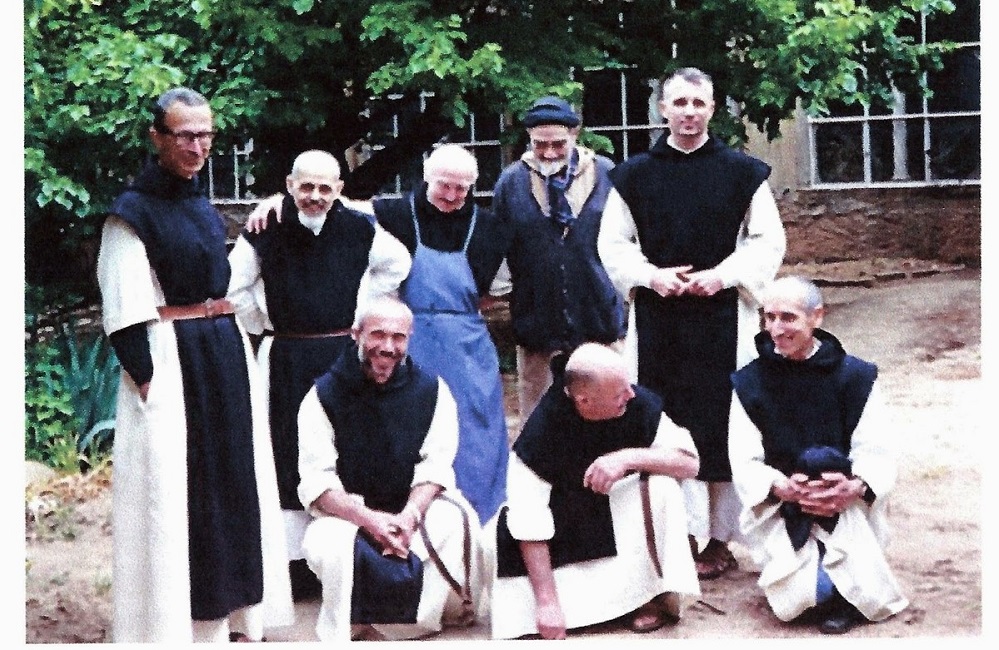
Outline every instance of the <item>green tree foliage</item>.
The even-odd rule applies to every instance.
[[[456,124],[462,124],[470,109],[517,113],[542,93],[555,93],[579,102],[583,91],[571,74],[592,67],[634,67],[648,77],[659,77],[681,65],[695,65],[714,75],[719,99],[728,97],[745,121],[728,120],[721,110],[716,127],[733,142],[745,138],[745,122],[775,138],[798,102],[811,112],[822,113],[832,101],[873,103],[886,99],[894,86],[909,92],[919,90],[922,71],[939,65],[940,46],[921,44],[914,37],[920,11],[950,11],[948,0],[458,0],[379,2],[346,0],[25,0],[25,161],[28,250],[52,255],[95,234],[99,217],[147,152],[148,109],[155,95],[178,83],[197,88],[211,99],[222,135],[215,147],[223,149],[252,134],[263,157],[260,177],[276,188],[293,155],[309,146],[341,151],[368,135],[376,122],[428,91],[427,111],[408,120],[404,136],[377,154],[347,181],[355,196],[368,194]]]

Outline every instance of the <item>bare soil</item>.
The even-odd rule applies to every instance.
[[[851,637],[939,637],[968,638],[982,635],[982,600],[981,461],[985,449],[982,401],[986,398],[981,369],[980,273],[976,270],[932,269],[883,262],[863,269],[793,268],[818,278],[825,272],[826,299],[831,311],[824,325],[841,339],[850,352],[878,363],[899,434],[904,440],[899,482],[890,513],[894,534],[888,557],[912,603],[908,609],[886,622],[863,626],[851,632]],[[109,642],[111,555],[109,476],[105,473],[86,481],[36,482],[26,491],[26,642],[33,643]],[[780,623],[769,611],[745,549],[734,547],[741,568],[713,581],[702,582],[702,597],[689,606],[681,623],[641,638],[777,638],[817,636],[814,628]],[[271,641],[313,640],[312,625],[318,604],[301,603],[297,625],[267,632]],[[574,633],[573,637],[636,638],[618,625],[610,623]],[[488,623],[482,622],[468,629],[445,631],[438,639],[488,639]],[[515,400],[510,400],[511,427],[516,426]]]

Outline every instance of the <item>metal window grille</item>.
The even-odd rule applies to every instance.
[[[964,185],[981,185],[981,150],[980,41],[960,40],[960,34],[948,34],[946,24],[931,35],[932,27],[923,13],[919,27],[919,37],[923,43],[946,39],[959,42],[956,51],[944,56],[944,71],[925,75],[928,86],[934,91],[934,98],[912,97],[896,92],[891,106],[878,111],[866,106],[859,109],[840,107],[827,117],[809,117],[807,132],[810,186],[819,189],[849,189],[867,187],[898,187]],[[979,2],[964,0],[960,9],[977,12]]]

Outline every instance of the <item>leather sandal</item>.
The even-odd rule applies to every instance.
[[[666,618],[660,608],[653,600],[637,608],[632,614],[628,626],[631,631],[637,633],[647,633],[652,632],[661,628],[667,623]]]
[[[716,579],[728,571],[738,567],[738,563],[727,546],[721,544],[707,547],[701,553],[694,558],[695,566],[699,579],[704,580]]]

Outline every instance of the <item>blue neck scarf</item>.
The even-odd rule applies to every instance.
[[[566,198],[566,192],[573,180],[578,163],[578,151],[573,150],[566,167],[564,171],[553,175],[547,178],[547,187],[551,217],[564,227],[568,227],[576,218],[572,211]]]

